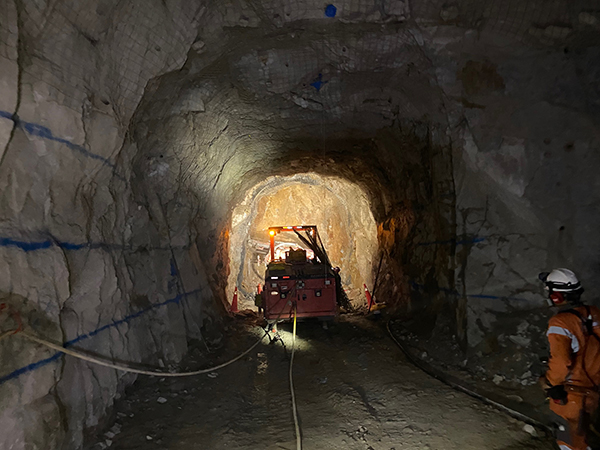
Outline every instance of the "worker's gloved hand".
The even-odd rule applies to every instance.
[[[548,381],[546,377],[545,376],[541,376],[538,380],[538,382],[540,386],[543,390],[547,390],[551,388],[552,386]]]
[[[546,394],[548,398],[549,398],[556,403],[560,405],[566,405],[568,396],[566,391],[563,385],[556,385],[558,386],[553,386],[546,390]]]

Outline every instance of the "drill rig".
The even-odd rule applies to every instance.
[[[269,227],[270,245],[270,258],[265,275],[265,283],[262,289],[262,303],[264,310],[264,315],[267,320],[285,320],[292,316],[295,305],[297,318],[305,318],[314,317],[323,320],[333,319],[338,314],[338,306],[349,307],[349,301],[342,288],[338,268],[333,268],[325,250],[316,226],[301,226]],[[303,244],[314,253],[314,258],[307,257],[307,252],[304,248],[295,249],[291,248],[285,253],[285,257],[276,258],[275,249],[275,237],[284,232],[294,233]]]

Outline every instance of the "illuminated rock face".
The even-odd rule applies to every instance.
[[[254,307],[254,294],[259,283],[263,283],[269,246],[268,228],[272,226],[307,225],[316,225],[332,264],[340,267],[344,288],[355,305],[364,304],[363,282],[372,287],[373,263],[377,258],[377,231],[367,195],[357,186],[341,178],[323,177],[313,174],[302,174],[289,177],[275,177],[268,179],[250,192],[247,198],[234,209],[229,251],[230,263],[229,294],[236,285],[245,299],[243,307]],[[302,245],[291,233],[277,235],[277,243]]]
[[[219,339],[217,324],[242,261],[232,250],[233,239],[259,231],[257,222],[236,235],[236,207],[270,178],[309,174],[346,180],[366,197],[377,231],[353,198],[343,198],[329,216],[319,211],[325,224],[347,214],[361,216],[332,234],[341,238],[327,243],[347,268],[350,290],[359,278],[371,279],[383,253],[377,293],[401,312],[418,312],[432,331],[439,317],[448,317],[463,347],[479,352],[494,335],[513,333],[502,320],[516,311],[524,314],[541,305],[535,276],[541,269],[568,265],[580,275],[590,299],[597,295],[600,208],[598,179],[600,94],[596,82],[600,74],[597,13],[560,1],[549,11],[542,1],[521,9],[521,2],[476,2],[439,5],[430,1],[343,1],[326,10],[322,2],[257,2],[150,1],[21,2],[3,0],[0,13],[0,300],[21,311],[25,323],[42,335],[118,359],[153,364],[177,362],[186,351],[188,338]],[[0,415],[2,448],[78,449],[84,441],[84,431],[100,427],[114,400],[135,377],[56,356],[16,338],[0,342]],[[353,242],[367,247],[354,262],[342,260],[342,249]],[[256,211],[265,222],[276,218],[264,199]],[[271,194],[277,203],[293,194],[284,190]],[[356,236],[353,223],[364,224],[365,240]],[[7,315],[0,317],[1,326],[13,327]],[[328,189],[325,180],[314,189]]]

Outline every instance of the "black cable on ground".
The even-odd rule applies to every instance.
[[[517,411],[503,404],[493,400],[466,387],[450,379],[451,377],[435,370],[418,358],[411,354],[409,350],[395,337],[391,330],[390,326],[391,320],[388,320],[386,324],[387,331],[391,338],[404,354],[410,362],[425,373],[449,386],[454,389],[464,393],[484,403],[494,407],[508,414],[514,418],[543,430],[552,436],[553,431],[549,426],[535,419]]]

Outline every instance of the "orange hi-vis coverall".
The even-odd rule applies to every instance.
[[[594,334],[600,337],[600,309],[594,306],[579,306],[570,310],[561,311],[550,319],[547,334],[550,347],[549,367],[545,377],[552,386],[564,385],[567,392],[567,401],[564,406],[550,399],[550,409],[564,420],[559,420],[559,431],[557,437],[558,444],[561,450],[586,450],[590,448],[586,442],[586,430],[590,423],[590,418],[598,404],[598,387],[600,383],[600,341],[594,337],[588,334],[584,321],[589,320]]]

